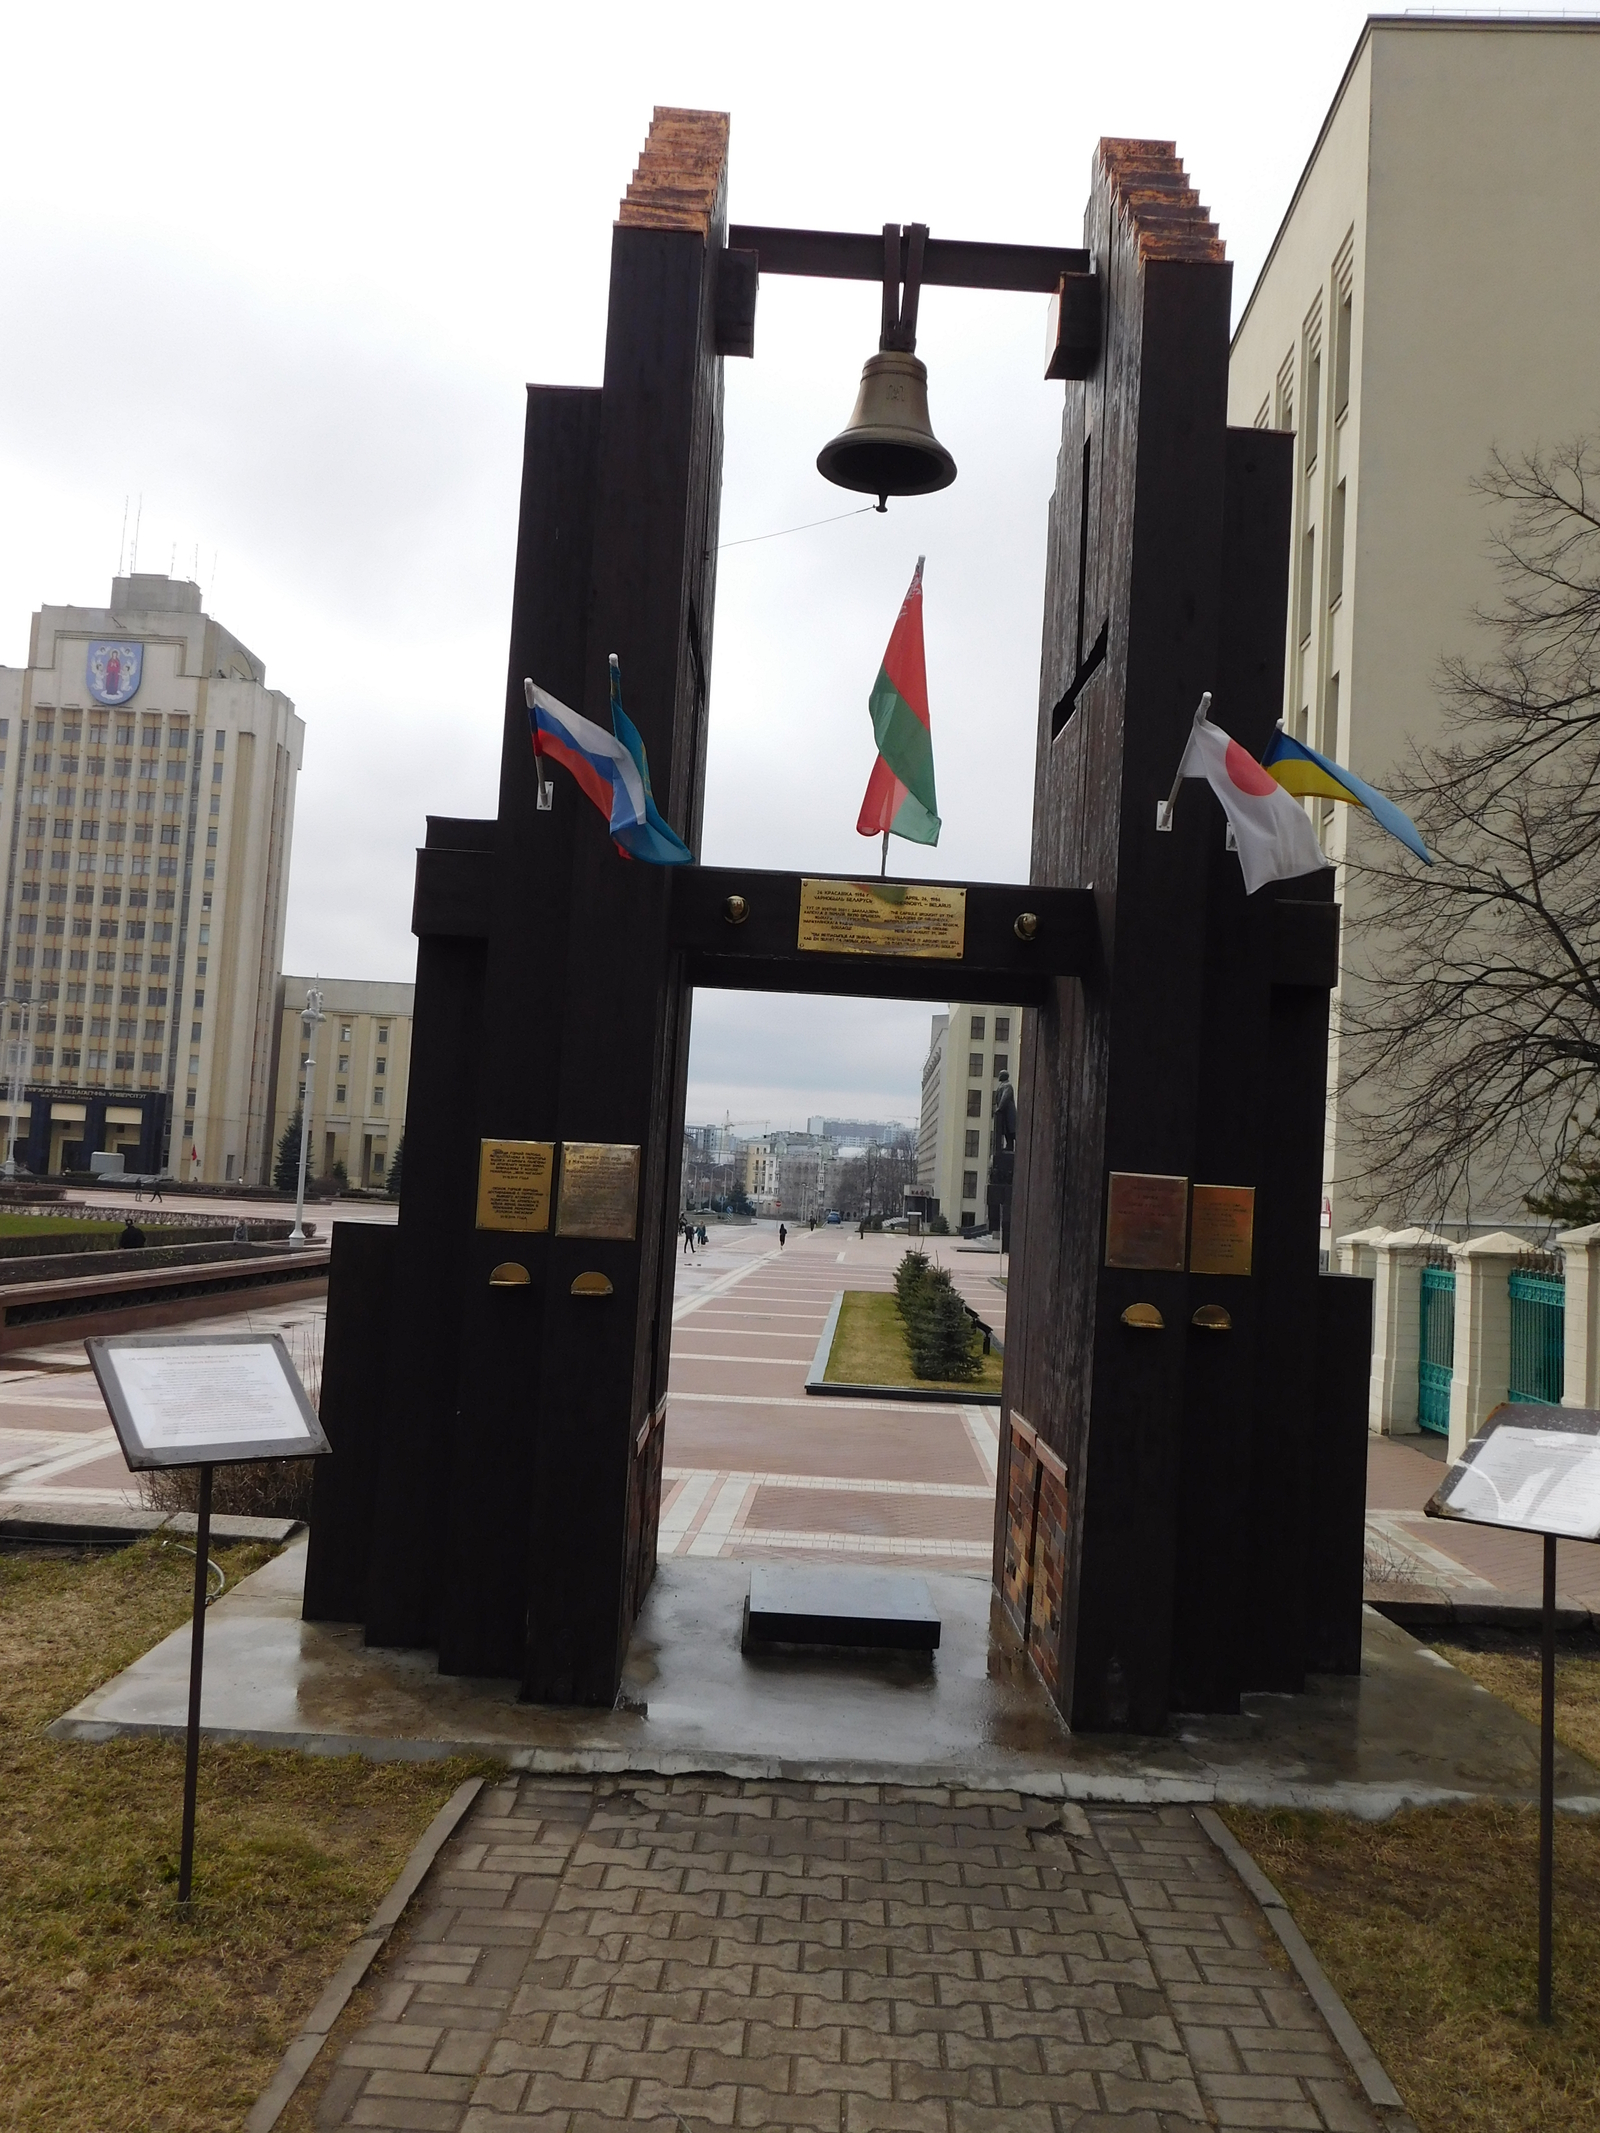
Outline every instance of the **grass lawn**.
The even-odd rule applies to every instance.
[[[923,1379],[914,1376],[894,1294],[845,1291],[824,1378],[827,1382],[998,1393],[1001,1385],[1002,1357],[996,1351],[982,1358],[979,1376],[963,1381]]]
[[[1558,1816],[1556,1835],[1554,2025],[1546,2031],[1537,2022],[1537,1810],[1476,1804],[1406,1812],[1377,1825],[1329,1815],[1223,1809],[1224,1818],[1283,1894],[1311,1945],[1397,2086],[1422,2133],[1589,2133],[1600,2124],[1600,1821]]]
[[[182,1744],[122,1741],[93,1746],[49,1742],[41,1728],[189,1616],[194,1558],[153,1541],[91,1560],[0,1558],[0,2045],[0,2129],[53,2133],[235,2133],[298,2025],[435,1812],[464,1777],[493,1766],[462,1762],[382,1765],[202,1744],[193,1916],[182,1918],[174,1904],[182,1786]],[[231,1580],[267,1559],[268,1550],[240,1547],[218,1555]]]
[[[1424,1638],[1445,1658],[1537,1726],[1540,1713],[1540,1651],[1537,1633],[1460,1629]],[[1600,1637],[1587,1633],[1557,1637],[1555,1734],[1562,1743],[1600,1768]]]
[[[119,1221],[104,1219],[30,1215],[14,1213],[0,1213],[0,1236],[18,1236],[39,1237],[89,1233],[108,1234],[119,1232],[124,1225]]]

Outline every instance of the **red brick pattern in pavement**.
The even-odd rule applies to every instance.
[[[1272,1959],[1263,1918],[1186,1809],[1102,1810],[951,1790],[630,1778],[591,1781],[524,1778],[486,1792],[423,1886],[414,1922],[397,1941],[369,2018],[339,2055],[316,2114],[321,2127],[429,2128],[438,2133],[598,2133],[610,2126],[686,2133],[713,2126],[822,2128],[834,2133],[1072,2133],[1172,2133],[1199,2125],[1371,2133],[1376,2126],[1305,1990]]]
[[[833,1296],[844,1287],[887,1291],[906,1241],[839,1230],[792,1231],[787,1247],[775,1254],[776,1227],[716,1232],[708,1253],[678,1260],[660,1553],[669,1554],[836,1556],[982,1570],[990,1555],[996,1435],[993,1408],[838,1401],[805,1395],[805,1383]],[[934,1243],[958,1285],[991,1324],[1003,1324],[1004,1293],[992,1285],[993,1256],[959,1255]]]

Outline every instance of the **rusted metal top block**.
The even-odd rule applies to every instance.
[[[728,113],[655,106],[649,135],[619,211],[618,226],[695,231],[703,236],[708,234],[725,175],[729,134]]]
[[[1224,243],[1189,181],[1174,142],[1105,137],[1099,143],[1099,161],[1118,208],[1136,230],[1140,258],[1222,263],[1226,257]]]

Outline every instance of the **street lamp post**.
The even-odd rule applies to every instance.
[[[296,1246],[308,1243],[304,1227],[304,1203],[309,1141],[311,1104],[314,1087],[316,1029],[325,1019],[322,1009],[322,993],[314,987],[308,990],[301,1018],[305,1041],[305,1061],[301,1091],[301,1136],[298,1167],[296,1221],[288,1242]]]

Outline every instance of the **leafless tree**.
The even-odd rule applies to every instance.
[[[1489,1192],[1548,1193],[1592,1145],[1600,1080],[1600,443],[1587,438],[1513,459],[1497,451],[1477,486],[1493,505],[1499,601],[1477,617],[1492,641],[1484,660],[1449,659],[1441,675],[1447,729],[1440,745],[1416,749],[1394,795],[1412,812],[1436,862],[1429,870],[1366,825],[1352,841],[1351,869],[1366,882],[1339,1026],[1355,1071],[1348,1084],[1364,1149],[1363,1195],[1424,1219]]]

